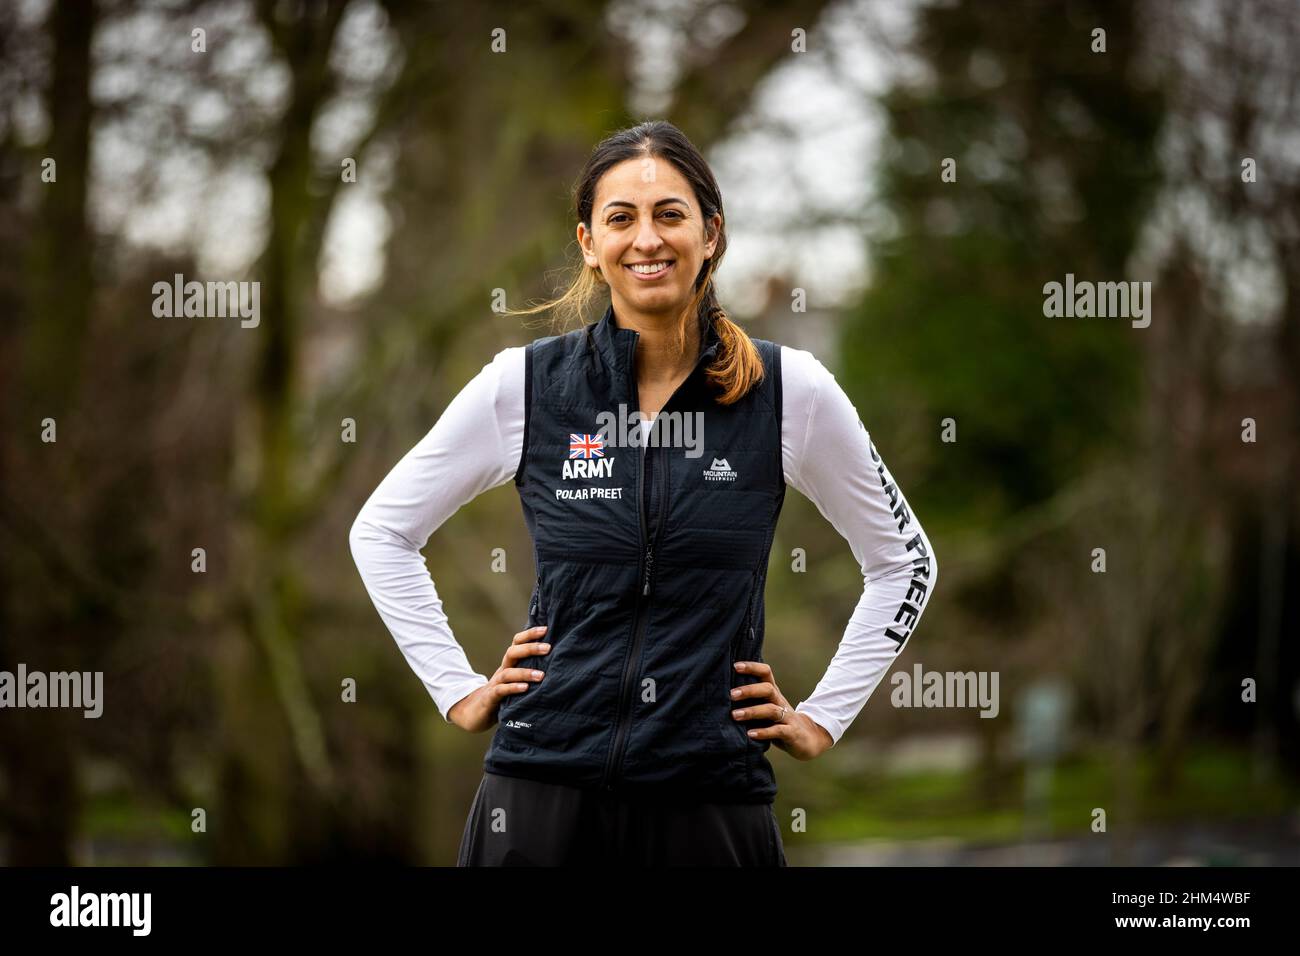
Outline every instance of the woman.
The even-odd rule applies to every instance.
[[[719,188],[703,157],[671,123],[649,122],[607,137],[593,152],[576,186],[577,237],[584,261],[566,294],[544,306],[580,316],[603,284],[611,300],[599,322],[502,351],[455,397],[436,424],[379,485],[356,519],[349,538],[353,554],[375,606],[446,720],[474,733],[496,727],[461,843],[459,865],[588,863],[786,865],[773,805],[776,783],[766,752],[773,744],[801,761],[815,758],[839,740],[914,629],[938,577],[930,544],[835,378],[810,353],[751,338],[725,316],[711,282],[727,245]],[[773,534],[787,483],[809,497],[847,540],[864,574],[864,590],[835,655],[811,697],[792,707],[763,658],[765,580]],[[490,679],[475,672],[452,634],[419,549],[462,503],[514,478],[533,543],[537,574],[526,629],[515,635]]]

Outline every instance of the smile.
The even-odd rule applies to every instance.
[[[629,265],[623,266],[639,279],[648,281],[657,279],[667,274],[674,265],[674,261],[665,260],[653,263]]]

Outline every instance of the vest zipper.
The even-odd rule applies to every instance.
[[[731,683],[737,676],[734,667],[736,661],[747,659],[749,654],[755,643],[754,611],[759,583],[758,569],[751,572],[751,591],[743,625],[739,633],[738,644],[733,642],[731,658],[728,664],[728,686],[736,686]],[[754,743],[753,739],[748,737],[747,728],[748,721],[736,721],[728,712],[727,721],[734,726],[746,745]],[[736,707],[737,702],[729,698],[729,711]]]
[[[615,791],[615,781],[620,770],[632,708],[628,691],[640,653],[645,626],[646,609],[653,582],[653,566],[655,541],[648,539],[644,508],[645,466],[650,453],[649,448],[643,443],[642,447],[641,470],[638,482],[638,512],[641,542],[644,547],[642,554],[642,589],[638,596],[634,613],[633,643],[626,661],[620,685],[618,714],[614,741],[605,768],[603,788],[608,791]],[[660,489],[654,538],[657,539],[662,530],[667,491],[666,464],[661,456],[654,477]],[[634,332],[627,368],[632,382],[632,408],[639,409],[639,393],[636,383],[635,356],[639,333]],[[710,351],[701,347],[695,366],[660,409],[664,411],[699,368]]]
[[[536,591],[533,597],[529,608],[528,627],[537,626],[546,623],[542,618],[541,596],[542,584],[542,578],[539,570],[535,580]],[[522,660],[518,666],[522,666],[545,670],[546,655],[530,657]],[[542,639],[551,640],[549,634]]]
[[[536,626],[538,623],[538,616],[540,612],[540,599],[542,583],[540,568],[535,575],[535,590],[529,611],[530,619],[530,626]]]
[[[751,590],[745,618],[740,634],[740,646],[734,650],[732,662],[743,659],[742,655],[748,652],[748,648],[753,646],[755,638],[755,630],[753,624],[754,609],[758,586],[758,571],[754,570],[751,576]]]
[[[649,594],[652,556],[652,546],[647,540],[644,500],[645,492],[645,468],[649,452],[648,446],[642,441],[641,449],[637,504],[639,531],[639,543],[643,545],[641,577],[644,584],[636,599],[633,627],[633,643],[625,662],[620,680],[614,739],[606,759],[602,782],[603,790],[614,791],[614,767],[620,760],[627,728],[627,716],[625,710],[630,714],[630,707],[624,708],[644,629],[643,597]],[[639,333],[634,333],[627,366],[632,385],[632,408],[639,409],[639,399],[634,362]]]

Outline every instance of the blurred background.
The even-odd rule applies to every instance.
[[[550,332],[539,322],[493,312],[494,293],[519,308],[552,293],[576,254],[569,191],[588,152],[603,135],[646,118],[671,119],[706,153],[723,187],[731,247],[721,271],[720,300],[752,334],[813,351],[839,378],[937,550],[943,582],[894,670],[998,672],[1000,710],[895,708],[887,677],[839,744],[809,764],[774,750],[780,821],[805,814],[807,830],[783,834],[790,863],[1268,864],[1300,862],[1298,554],[1300,463],[1300,16],[1291,0],[654,2],[313,0],[220,3],[17,0],[0,6],[0,669],[103,671],[103,717],[56,709],[0,710],[0,860],[10,864],[398,862],[451,865],[490,739],[445,724],[371,605],[347,549],[347,529],[371,490],[496,351]],[[452,626],[478,671],[490,674],[526,616],[532,554],[514,488],[484,493],[436,532],[425,552]],[[766,656],[791,700],[807,698],[833,654],[863,583],[846,542],[793,490],[772,547]],[[1152,282],[1151,320],[1045,317],[1043,285],[1078,280]],[[153,285],[187,279],[260,282],[260,321],[155,316]]]

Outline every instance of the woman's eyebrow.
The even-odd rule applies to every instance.
[[[635,209],[635,204],[622,200],[615,200],[609,202],[602,208],[602,212],[608,209],[612,206],[620,206]],[[654,205],[656,207],[670,203],[679,203],[683,205],[688,205],[685,200],[675,197],[669,197],[658,200]]]

